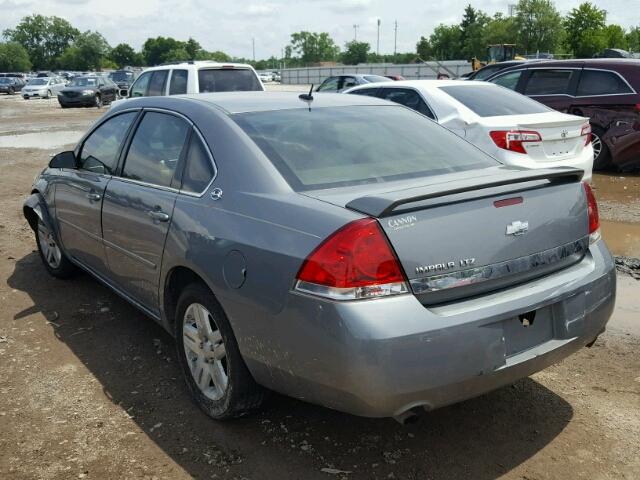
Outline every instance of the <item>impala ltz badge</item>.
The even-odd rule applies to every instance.
[[[514,221],[506,226],[506,235],[518,236],[522,235],[528,231],[529,226],[528,222]]]

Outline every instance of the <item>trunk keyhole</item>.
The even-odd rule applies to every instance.
[[[534,322],[536,312],[532,311],[519,315],[519,319],[523,326],[526,327],[532,326]]]

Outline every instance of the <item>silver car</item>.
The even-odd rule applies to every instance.
[[[581,181],[582,171],[568,168],[530,170],[503,166],[454,134],[406,107],[367,96],[248,92],[172,97],[148,97],[129,100],[106,113],[72,151],[59,153],[36,180],[23,212],[35,233],[44,266],[53,276],[64,278],[83,268],[175,335],[179,360],[191,395],[206,413],[217,419],[239,416],[261,404],[266,388],[356,415],[401,418],[417,407],[431,409],[473,397],[539,371],[591,343],[603,330],[613,310],[616,278],[612,258],[600,236],[597,207],[590,187]]]
[[[47,98],[55,97],[66,85],[64,81],[58,77],[39,77],[29,80],[28,83],[21,89],[21,95],[27,100],[34,97]]]

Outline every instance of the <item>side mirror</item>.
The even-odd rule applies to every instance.
[[[77,163],[75,155],[73,151],[65,151],[56,155],[50,160],[49,164],[49,168],[60,168],[73,169],[77,168]]]
[[[126,88],[121,88],[123,89],[119,89],[119,95],[124,98],[124,97],[128,97],[129,93],[129,90]]]

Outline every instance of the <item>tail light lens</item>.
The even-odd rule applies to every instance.
[[[297,276],[296,290],[338,300],[348,300],[379,297],[405,293],[409,291],[400,265],[385,235],[375,219],[367,218],[350,223],[335,232],[320,244],[305,260]]]
[[[494,142],[499,148],[518,153],[526,154],[527,153],[523,145],[528,142],[541,142],[541,137],[539,133],[534,131],[511,130],[509,131],[491,131],[490,136]]]
[[[584,145],[588,145],[591,141],[591,135],[592,131],[591,126],[590,124],[587,124],[582,127],[581,132],[581,136],[585,136]]]
[[[583,186],[585,191],[588,207],[588,215],[589,227],[590,243],[596,242],[600,237],[600,226],[598,209],[596,200],[592,189],[590,185],[583,181]]]

